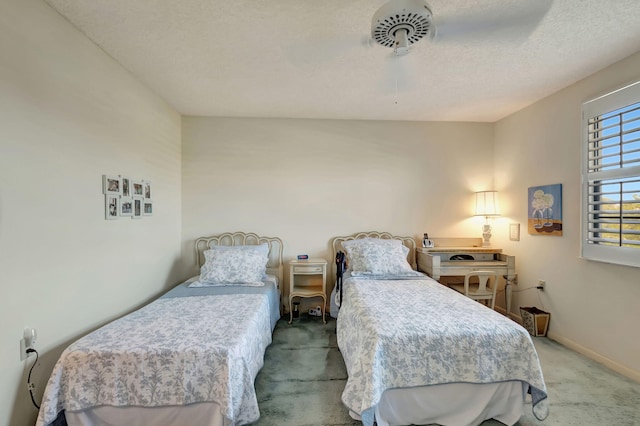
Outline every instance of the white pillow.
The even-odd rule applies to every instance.
[[[389,239],[378,239],[364,238],[366,239],[351,240],[343,242],[343,246],[347,252],[349,263],[349,268],[353,276],[376,275],[414,275],[416,271],[413,270],[407,261],[406,257],[409,249],[403,245],[401,241]]]
[[[204,252],[205,259],[205,263],[201,268],[200,278],[199,281],[208,285],[243,285],[260,286],[264,285],[262,279],[266,272],[266,265],[268,261],[268,243],[259,245],[237,246],[216,246]]]

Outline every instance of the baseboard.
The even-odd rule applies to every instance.
[[[559,334],[550,331],[546,334],[548,338],[557,342],[564,346],[589,358],[622,375],[630,379],[640,383],[640,371],[627,367],[598,353],[590,349],[583,346],[578,343]],[[519,315],[511,313],[510,318],[522,325],[522,319]],[[502,310],[502,314],[506,311]]]
[[[495,306],[494,309],[496,311],[504,315],[506,315],[506,309],[499,306]]]
[[[567,338],[556,333],[548,332],[547,336],[551,339],[593,360],[626,377],[639,383],[640,383],[640,371],[634,370],[606,357]]]

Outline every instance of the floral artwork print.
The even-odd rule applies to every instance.
[[[550,235],[561,236],[563,223],[562,220],[562,184],[556,184],[550,185],[534,187],[529,188],[528,195],[528,233],[534,235]]]

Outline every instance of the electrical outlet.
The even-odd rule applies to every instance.
[[[26,351],[29,349],[34,349],[37,334],[35,328],[26,328],[23,333],[23,337],[20,341],[20,360],[23,361],[33,354]]]
[[[538,283],[537,289],[538,289],[542,291],[546,290],[545,289],[546,283],[547,282],[543,280],[539,280]]]

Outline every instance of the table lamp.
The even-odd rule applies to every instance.
[[[490,241],[492,229],[488,218],[500,216],[498,205],[498,200],[497,191],[481,191],[475,193],[475,212],[474,216],[484,216],[486,220],[485,224],[483,226],[483,247],[490,247]]]

